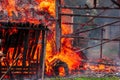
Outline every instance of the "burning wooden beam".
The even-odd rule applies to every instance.
[[[43,31],[42,32],[42,47],[41,51],[40,55],[41,53],[40,58],[40,69],[43,69],[40,71],[42,71],[41,75],[41,79],[44,80],[45,68],[45,61],[46,49],[46,40],[47,32]]]
[[[48,30],[48,28],[44,28],[46,27],[42,24],[37,24],[39,25],[29,23],[29,22],[24,23],[20,22],[19,23],[11,22],[0,22],[1,25],[0,28],[5,29],[10,29],[15,27],[12,27],[16,25],[17,27],[14,28],[21,30],[19,29],[24,30]],[[28,25],[30,26],[22,27],[26,25]],[[42,26],[40,27],[37,26]]]
[[[25,33],[24,40],[24,46],[23,57],[23,61],[22,64],[24,68],[26,65],[26,60],[27,52],[29,44],[30,32],[27,30],[25,30],[25,31],[24,35]]]
[[[34,54],[37,47],[37,43],[38,44],[42,43],[39,41],[39,37],[41,33],[41,29],[40,31],[36,31],[35,34],[35,41],[32,54],[31,53],[32,57],[33,58],[35,54]],[[40,26],[39,25],[39,27],[40,27]]]

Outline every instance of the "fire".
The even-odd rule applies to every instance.
[[[77,53],[76,54],[72,48],[72,44],[71,43],[72,39],[67,39],[63,38],[61,41],[62,45],[61,52],[53,53],[54,50],[52,49],[56,47],[51,47],[54,45],[51,44],[51,40],[50,43],[48,40],[47,45],[46,49],[47,48],[46,60],[49,62],[50,62],[56,58],[61,60],[62,61],[66,62],[69,68],[69,70],[72,70],[78,67],[80,64],[81,59],[79,55]],[[40,3],[38,8],[41,10],[45,10],[46,11],[47,9],[47,13],[48,12],[52,15],[54,16],[55,14],[55,0],[45,0],[47,1],[36,0]],[[62,34],[67,34],[72,33],[72,31],[70,27],[66,25],[63,25],[62,23]],[[56,33],[52,34],[55,35],[55,34]],[[53,35],[52,37],[54,38]],[[63,71],[62,69],[61,71]]]
[[[60,67],[59,70],[59,75],[61,76],[65,76],[65,71],[63,67]]]
[[[98,62],[96,63],[94,63],[94,61],[86,64],[86,68],[88,68],[92,71],[100,73],[98,72],[111,73],[118,71],[117,70],[115,65],[114,67],[114,62],[112,60],[104,59],[95,60]]]
[[[7,10],[9,16],[12,16],[12,11],[16,13],[17,12],[16,9],[15,4],[15,0],[5,0],[1,3],[3,7],[3,9]]]
[[[66,75],[77,69],[78,71],[80,68],[80,66],[83,66],[82,59],[83,59],[82,54],[81,52],[77,52],[77,54],[73,48],[72,43],[73,39],[71,38],[62,38],[61,41],[61,48],[60,52],[57,52],[56,49],[55,37],[55,24],[53,24],[49,26],[50,30],[51,30],[47,36],[46,52],[45,63],[45,73],[49,76],[56,74],[55,75],[65,76]],[[18,5],[19,3],[19,1],[15,0],[5,0],[1,2],[0,3],[0,11],[4,10],[3,11],[3,16],[6,11],[7,13],[8,19],[12,22],[18,22],[16,21],[33,23],[36,25],[37,24],[44,23],[45,25],[49,24],[49,20],[46,20],[50,17],[56,18],[55,17],[55,0],[33,0],[33,2],[28,2],[24,4]],[[98,72],[112,72],[116,70],[114,66],[110,66],[100,63],[103,62],[104,64],[104,60],[102,61],[98,61],[99,64],[96,64],[92,65],[87,63],[84,67],[88,68],[93,71]],[[31,60],[31,56],[33,61],[30,62],[33,63],[34,63],[34,59],[36,61],[37,59],[40,60],[40,53],[41,45],[39,44],[36,45],[33,45],[30,49],[32,50],[29,56]],[[9,66],[11,66],[14,61],[14,60],[18,55],[19,54],[15,54],[15,56],[13,59],[13,55],[15,48],[13,48],[9,47],[8,52],[7,50],[6,60],[9,60]],[[62,35],[69,34],[73,32],[72,27],[64,24],[61,24],[62,30]],[[12,27],[14,28],[8,30],[9,35],[14,35],[12,34],[18,33],[17,27],[16,25]],[[16,52],[17,53],[23,53],[24,49],[24,47],[23,46],[19,47],[17,45]],[[21,56],[17,62],[17,65],[21,66],[23,65],[22,62],[23,56]],[[29,42],[29,48],[33,41],[34,43],[35,41],[34,39],[30,39]],[[3,29],[0,29],[4,36],[7,32]],[[26,62],[26,66],[29,66],[29,58],[27,58],[25,64]],[[70,20],[71,18],[62,17],[62,20]],[[34,57],[32,54],[33,51],[36,46]],[[62,10],[62,12],[69,12],[69,10],[65,9],[67,10]],[[20,17],[20,19],[13,19],[16,16],[18,18]],[[6,65],[3,61],[2,64],[3,66]],[[39,42],[41,39],[41,35],[39,38]],[[28,48],[27,53],[28,55],[29,50]],[[16,64],[12,65],[15,66],[16,66]],[[3,49],[4,48],[0,49],[3,50]],[[19,16],[20,14],[21,16]],[[2,26],[1,24],[0,26]],[[32,32],[31,30],[30,32]],[[3,41],[4,43],[4,40]]]
[[[45,61],[46,59],[45,65],[46,63],[46,72],[49,76],[50,75],[53,73],[53,64],[55,64],[54,62],[64,63],[65,64],[64,67],[67,67],[68,65],[69,71],[69,72],[75,69],[79,68],[79,67],[81,64],[81,59],[82,59],[80,55],[78,55],[82,53],[76,53],[72,47],[72,40],[70,37],[69,39],[63,38],[62,37],[61,42],[62,48],[61,46],[61,51],[59,52],[56,51],[55,36],[55,27],[53,23],[51,30],[52,28],[51,32],[53,33],[48,34],[47,38],[48,40],[47,39],[46,50],[46,57]],[[27,20],[28,21],[31,23],[39,24],[40,23],[39,19],[38,19],[35,17],[30,17],[32,16],[30,12],[29,11],[29,10],[31,7],[32,4],[32,8],[34,8],[34,10],[39,11],[43,11],[48,13],[52,16],[55,17],[55,0],[35,0],[35,3],[37,3],[37,5],[33,5],[32,2],[31,5],[26,4],[28,5],[25,6],[24,4],[23,7],[17,5],[17,4],[16,0],[6,0],[1,4],[3,5],[2,8],[8,12],[8,15],[9,17],[14,16],[13,13],[14,12],[17,16],[20,11],[21,15],[24,15],[21,20],[23,22]],[[72,33],[72,29],[69,26],[65,25],[62,24],[62,35],[65,34],[67,34]],[[11,65],[13,61],[12,57],[14,50],[14,48],[9,48],[7,58],[9,55],[10,61],[10,65]],[[41,48],[41,46],[39,45],[37,45],[34,57],[33,58],[33,59],[37,59],[37,55],[39,52],[39,48]],[[59,70],[61,72],[58,74],[64,76],[64,69],[60,67]],[[17,33],[16,27],[15,29],[13,29],[11,34],[16,33]],[[22,65],[22,64],[21,60],[18,60],[18,64],[21,65]],[[21,48],[21,53],[23,52],[23,48]],[[30,64],[26,61],[27,66]],[[32,42],[31,40],[30,43]],[[59,66],[61,66],[60,64]],[[102,66],[101,68],[103,68]],[[25,16],[26,15],[28,16]],[[21,58],[22,60],[22,57]]]
[[[105,69],[105,65],[101,64],[98,66],[99,70],[104,70]]]
[[[49,12],[51,15],[55,16],[55,1],[54,0],[50,0],[46,1],[48,0],[42,1],[40,1],[38,0],[39,4],[37,8],[38,8],[38,10]]]

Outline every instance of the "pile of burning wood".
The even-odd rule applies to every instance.
[[[86,67],[87,71],[91,73],[95,73],[106,74],[113,74],[113,75],[118,72],[119,72],[118,68],[120,68],[120,65],[115,63],[117,62],[112,59],[108,59],[106,58],[104,59],[90,60],[87,62]]]

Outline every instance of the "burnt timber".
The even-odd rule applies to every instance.
[[[0,22],[1,25],[0,28],[1,37],[0,38],[4,41],[1,44],[2,49],[3,47],[3,53],[4,53],[6,57],[4,61],[0,63],[0,75],[2,75],[0,79],[2,80],[6,75],[10,77],[11,80],[14,80],[15,75],[16,76],[22,76],[24,78],[25,74],[27,76],[33,75],[37,75],[36,78],[39,78],[37,77],[42,75],[40,74],[38,74],[38,69],[42,69],[43,65],[43,62],[41,61],[45,61],[43,59],[45,51],[44,53],[44,49],[45,47],[44,45],[45,43],[44,39],[46,34],[46,31],[50,30],[45,26],[42,24],[37,24],[26,22],[25,23],[21,22],[18,23],[14,22]],[[35,56],[35,53],[37,45],[41,45],[40,51],[42,52],[38,53],[37,52],[37,60],[32,58]],[[11,65],[9,65],[10,61],[10,55],[9,48],[13,48],[14,49],[12,57],[12,61]],[[14,33],[10,34],[11,30],[12,30],[14,29],[18,32],[12,32]],[[22,65],[19,65],[19,61],[22,61]],[[40,40],[39,37],[42,36],[42,37]],[[5,33],[2,32],[4,29]],[[23,48],[23,51],[20,50]],[[38,54],[41,54],[40,57]],[[22,55],[22,59],[20,58]],[[14,78],[13,76],[11,75],[14,75]],[[4,64],[6,65],[1,65]],[[26,63],[27,62],[29,63]]]

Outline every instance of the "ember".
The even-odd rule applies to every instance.
[[[98,59],[100,60],[95,60],[98,62],[90,61],[86,64],[86,68],[96,73],[116,73],[117,71],[117,67],[120,65],[116,65],[116,64],[113,60],[107,59]]]

